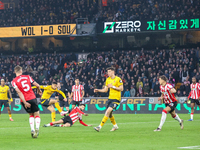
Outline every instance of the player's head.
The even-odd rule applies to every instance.
[[[52,82],[52,85],[51,85],[53,89],[56,89],[57,87],[57,82]]]
[[[115,68],[113,67],[109,67],[106,69],[109,77],[113,76],[115,73]]]
[[[18,65],[14,68],[14,71],[17,76],[22,74],[22,67]]]
[[[79,107],[82,112],[85,108],[85,104],[80,104]]]
[[[5,80],[3,79],[1,79],[1,86],[4,86],[5,84]]]
[[[75,79],[75,84],[78,85],[79,85],[79,78],[77,76]]]
[[[162,85],[166,84],[167,80],[168,80],[166,76],[164,75],[163,75],[159,77],[159,81],[160,85]]]
[[[196,77],[192,77],[192,83],[196,83]]]
[[[57,88],[60,88],[61,87],[61,83],[59,81],[57,84]]]

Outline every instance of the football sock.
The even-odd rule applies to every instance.
[[[108,119],[108,117],[104,116],[100,124],[100,128],[101,127],[105,124]]]
[[[62,110],[59,104],[59,102],[57,102],[56,101],[55,106],[61,114]]]
[[[9,118],[12,118],[12,116],[13,115],[9,114]]]
[[[29,123],[31,128],[31,132],[32,131],[36,130],[34,128],[34,116],[31,115],[29,118]]]
[[[114,117],[113,115],[110,119],[110,120],[114,126],[115,124],[116,126],[116,122]]]
[[[179,117],[177,113],[173,118],[179,122],[180,123],[181,123],[181,119]]]
[[[193,119],[193,113],[191,113],[191,119]]]
[[[41,120],[40,117],[41,116],[35,116],[36,129],[39,129]]]
[[[52,123],[53,122],[55,122],[56,112],[51,112]]]
[[[159,127],[157,127],[161,129],[166,119],[167,115],[167,111],[165,110],[163,110],[162,113],[162,115]]]

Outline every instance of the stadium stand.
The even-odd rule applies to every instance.
[[[147,0],[143,1],[137,0],[123,0],[123,4],[121,0],[114,0],[110,1],[104,6],[100,5],[96,0],[86,0],[88,1],[80,0],[73,1],[71,0],[56,0],[58,1],[50,0],[19,0],[19,4],[16,4],[16,7],[10,7],[0,11],[1,18],[0,19],[0,26],[2,27],[32,25],[60,24],[67,23],[76,23],[76,18],[88,18],[89,22],[114,21],[116,21],[142,19],[156,20],[161,19],[167,19],[182,18],[191,17],[191,18],[200,16],[200,10],[199,8],[200,4],[200,0],[184,0],[186,1],[178,0],[158,0],[160,1],[152,0]]]
[[[124,83],[124,89],[123,96],[135,96],[139,97],[144,96],[160,96],[159,88],[158,77],[163,74],[168,77],[170,83],[180,89],[179,95],[184,96],[189,94],[190,89],[189,85],[191,82],[191,77],[196,76],[197,80],[200,81],[199,67],[197,66],[198,62],[198,51],[195,49],[166,50],[162,49],[160,50],[120,51],[113,51],[97,53],[93,52],[89,54],[86,61],[81,62],[77,62],[77,58],[75,54],[42,54],[42,53],[34,55],[6,56],[1,56],[0,59],[1,64],[0,67],[0,78],[5,78],[8,85],[10,85],[10,81],[14,78],[13,67],[17,64],[23,67],[24,74],[29,74],[39,83],[43,85],[51,84],[52,81],[61,82],[67,90],[71,90],[73,83],[75,77],[79,77],[81,82],[85,89],[87,97],[100,96],[102,97],[107,95],[103,93],[96,95],[93,91],[94,88],[103,88],[107,75],[106,74],[106,68],[113,65],[116,69],[116,74],[121,77]],[[11,91],[15,96],[14,90]]]

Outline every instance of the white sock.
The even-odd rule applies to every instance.
[[[31,129],[31,131],[35,131],[34,126],[34,117],[32,116],[29,117],[29,122]]]
[[[181,123],[181,119],[179,117],[177,113],[176,116],[173,118],[176,120],[180,123]]]
[[[118,128],[117,124],[115,124],[114,127]]]
[[[51,126],[50,123],[48,124],[45,125],[47,126]]]
[[[193,113],[191,113],[191,118],[193,121]]]
[[[102,126],[101,125],[97,126],[100,127],[101,130]]]
[[[41,116],[37,116],[35,117],[36,129],[39,129],[41,120],[40,117]]]
[[[167,115],[165,112],[162,112],[162,115],[159,127],[157,127],[161,129],[166,119]]]

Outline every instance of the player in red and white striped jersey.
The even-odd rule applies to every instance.
[[[76,78],[75,81],[75,85],[72,86],[72,90],[70,98],[74,97],[73,98],[73,99],[71,103],[72,104],[72,108],[73,110],[76,105],[79,106],[80,102],[81,103],[85,93],[84,91],[84,87],[83,86],[79,84],[79,78]]]
[[[191,118],[187,121],[193,121],[194,108],[195,104],[196,103],[200,108],[200,101],[199,103],[200,97],[200,84],[198,83],[196,83],[196,79],[194,76],[192,79],[192,84],[190,85],[190,89],[191,89],[190,93],[188,97],[188,101],[187,99],[188,102],[190,99],[191,103],[191,116],[190,114]]]
[[[85,124],[82,120],[82,115],[88,116],[88,114],[87,114],[83,112],[82,112],[85,108],[85,104],[80,104],[79,107],[75,107],[70,113],[68,116],[66,116],[58,121],[52,122],[48,124],[45,124],[44,127],[54,126],[55,127],[71,127],[78,119],[80,123],[85,126],[92,126],[90,125]]]
[[[184,127],[183,124],[183,120],[179,118],[179,116],[175,113],[175,109],[177,105],[177,101],[175,97],[174,93],[176,93],[176,90],[175,89],[171,84],[167,83],[167,79],[168,80],[166,76],[162,75],[163,76],[160,76],[159,80],[160,86],[160,90],[162,94],[160,98],[157,100],[164,100],[164,102],[166,106],[166,108],[162,111],[162,115],[159,127],[155,130],[153,131],[161,131],[161,129],[166,119],[168,111],[170,113],[172,117],[180,123],[181,129],[185,128]]]

